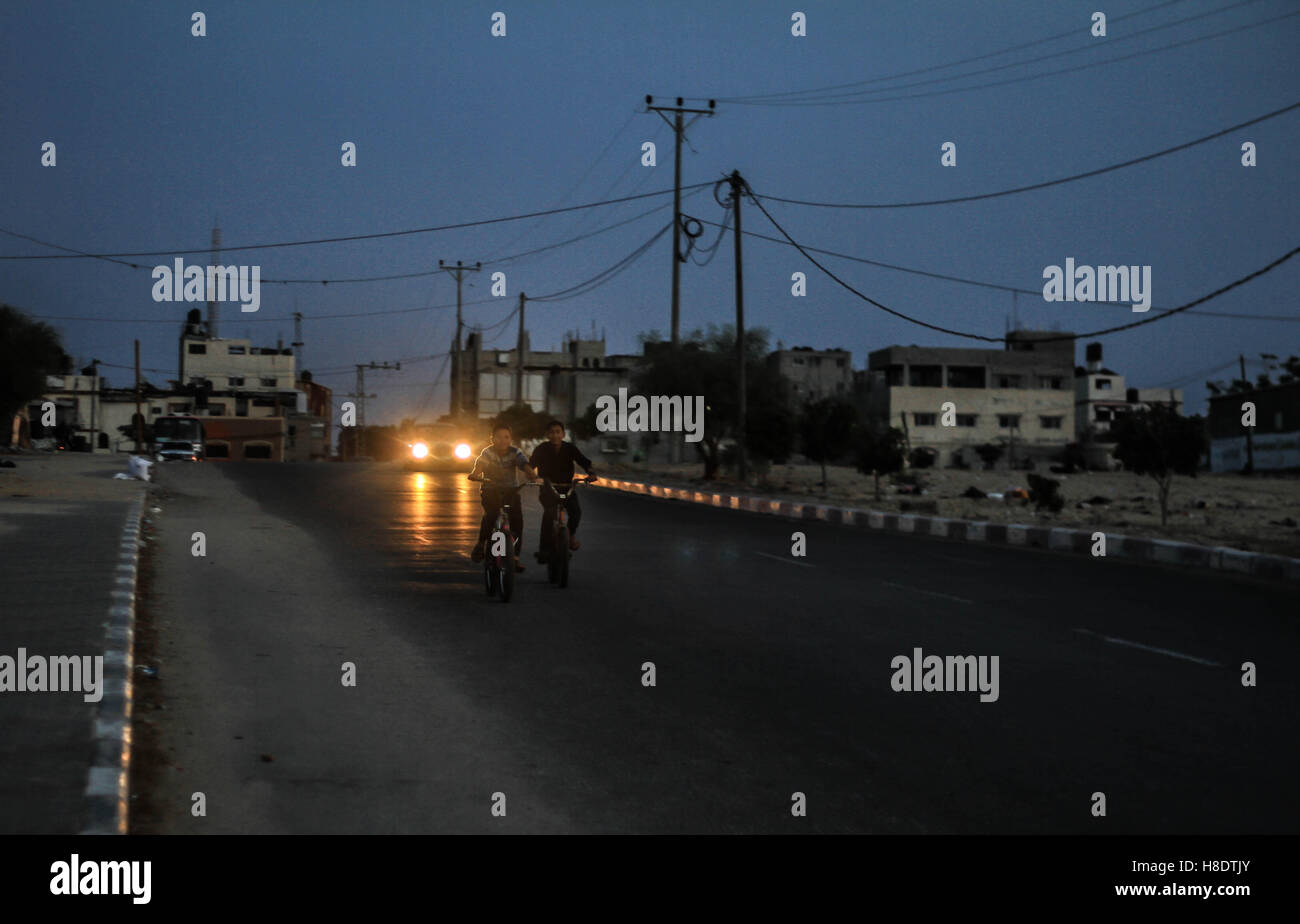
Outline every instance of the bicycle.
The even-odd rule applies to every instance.
[[[509,524],[509,503],[498,506],[496,527],[490,534],[483,561],[485,590],[488,597],[499,596],[503,602],[510,602],[514,592],[517,560],[516,541]],[[486,477],[469,475],[467,480],[485,483]],[[502,554],[493,554],[492,550],[504,544]],[[537,483],[528,482],[515,488]],[[498,539],[499,533],[504,540],[503,544]]]
[[[569,544],[569,533],[565,520],[567,514],[566,502],[579,483],[589,483],[595,480],[594,476],[575,479],[567,485],[567,490],[562,492],[547,479],[544,483],[558,499],[552,529],[550,549],[547,559],[548,579],[561,588],[567,588],[569,573],[569,565],[572,553]]]

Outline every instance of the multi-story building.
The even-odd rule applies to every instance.
[[[931,450],[937,465],[974,464],[976,446],[991,444],[1006,446],[1008,461],[1057,458],[1074,436],[1074,397],[1071,389],[1074,366],[1074,335],[1067,333],[1020,330],[1007,333],[1004,349],[908,347],[892,346],[869,354],[867,374],[858,378],[858,397],[867,416],[904,430],[911,449]]]
[[[1076,439],[1082,443],[1105,440],[1113,422],[1120,416],[1133,410],[1159,405],[1170,406],[1177,412],[1182,408],[1183,397],[1181,389],[1133,388],[1126,387],[1126,377],[1102,365],[1102,344],[1091,343],[1086,346],[1086,365],[1075,369],[1074,381],[1076,405],[1075,421]]]
[[[769,354],[767,358],[768,365],[789,381],[796,404],[828,397],[841,397],[848,401],[853,393],[854,377],[850,351],[840,349],[818,350],[805,346],[786,349],[778,345],[778,349]]]
[[[1300,469],[1300,380],[1261,388],[1209,397],[1210,468],[1214,472],[1241,471],[1251,462],[1254,470]],[[1249,429],[1242,422],[1250,410],[1242,406],[1248,403],[1253,406],[1255,426]]]
[[[1114,422],[1126,413],[1158,405],[1170,407],[1177,413],[1182,409],[1183,392],[1179,389],[1141,388],[1126,387],[1126,377],[1103,365],[1102,344],[1089,342],[1085,349],[1085,366],[1076,367],[1074,377],[1075,403],[1075,439],[1080,445],[1087,468],[1114,469],[1120,466],[1113,456],[1114,444],[1111,432]]]

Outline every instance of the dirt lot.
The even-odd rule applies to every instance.
[[[890,511],[930,512],[942,516],[1004,523],[1031,523],[1076,528],[1095,528],[1135,536],[1159,537],[1188,542],[1300,557],[1300,477],[1294,474],[1243,476],[1232,474],[1202,474],[1195,478],[1176,477],[1170,494],[1168,526],[1162,528],[1155,480],[1126,473],[1087,472],[1070,475],[1037,473],[1060,481],[1066,505],[1059,513],[1039,512],[1024,499],[973,499],[960,496],[969,488],[1006,495],[1016,488],[1028,489],[1026,472],[931,469],[911,471],[921,480],[923,495],[902,494],[906,488],[887,477],[881,479],[881,501],[874,500],[872,479],[846,467],[828,467],[828,488],[822,491],[819,465],[781,465],[769,470],[766,487],[751,484],[746,491],[793,500],[819,499],[831,503]],[[702,465],[616,466],[605,470],[629,479],[640,477],[666,484],[699,486]],[[742,490],[735,478],[722,477],[709,484],[717,490]]]
[[[68,500],[106,500],[129,499],[138,495],[142,482],[135,480],[114,480],[114,474],[127,472],[127,454],[108,455],[73,452],[0,452],[0,498],[16,497],[53,498]],[[14,463],[14,468],[2,467],[5,460]]]

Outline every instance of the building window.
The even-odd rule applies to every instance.
[[[1063,416],[1040,416],[1040,426],[1044,429],[1053,429],[1057,430],[1062,429]]]
[[[253,407],[269,407],[273,408],[278,406],[275,398],[253,398]]]
[[[1042,389],[1062,390],[1062,378],[1058,376],[1040,376],[1038,378],[1038,387]]]
[[[803,365],[804,363],[803,358],[793,358],[793,365]]]
[[[919,426],[936,426],[937,416],[935,413],[917,413],[913,412],[914,425]]]
[[[262,387],[269,387],[273,388],[277,386],[277,379],[274,377],[262,377],[260,380]]]
[[[258,441],[246,443],[243,448],[243,459],[268,460],[272,458],[271,446],[269,442]]]
[[[224,416],[226,413],[227,405],[223,403],[218,403],[210,402],[208,408],[208,414],[211,416]]]
[[[904,379],[904,367],[900,365],[891,365],[885,371],[885,384],[890,387],[903,385]]]
[[[837,361],[837,367],[841,368],[845,368],[846,360],[843,358],[839,358]]]
[[[908,371],[908,384],[913,387],[942,387],[942,366],[934,365],[912,365]]]
[[[229,444],[225,442],[207,442],[205,449],[205,453],[208,458],[230,458]]]
[[[1020,423],[1020,415],[998,415],[998,427],[1005,429],[1015,429],[1019,427]]]
[[[1095,419],[1100,422],[1108,422],[1112,420],[1112,412],[1111,408],[1101,407],[1096,408]]]
[[[161,407],[155,407],[150,407],[150,413],[156,415],[160,415],[164,413],[164,409]]]
[[[956,424],[958,427],[971,428],[975,427],[978,415],[974,414],[956,414]]]
[[[187,352],[192,355],[201,354],[206,354],[206,344],[202,343],[189,343],[188,346]]]
[[[948,366],[948,386],[955,388],[984,388],[986,384],[985,368],[981,366]]]
[[[1017,374],[1005,374],[998,376],[998,387],[1006,389],[1019,389],[1023,387],[1022,376]]]
[[[244,386],[246,380],[241,376],[232,376],[227,379],[229,387],[235,387]]]
[[[1097,390],[1111,390],[1112,382],[1110,379],[1099,378],[1095,380],[1095,386]]]
[[[228,355],[246,355],[246,347],[242,345],[228,345]]]

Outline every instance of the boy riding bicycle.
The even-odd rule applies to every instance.
[[[493,428],[491,445],[485,448],[476,460],[470,476],[470,480],[482,480],[481,501],[484,512],[481,522],[478,540],[471,554],[472,561],[479,562],[484,558],[486,543],[494,527],[497,511],[504,505],[509,505],[509,525],[515,539],[516,559],[516,571],[523,571],[524,567],[518,560],[518,553],[522,546],[523,527],[523,514],[516,472],[523,469],[530,480],[537,480],[537,472],[520,449],[511,445],[512,433],[509,425],[499,424]]]
[[[592,463],[573,443],[564,441],[565,431],[563,423],[552,419],[547,426],[547,442],[537,445],[530,461],[537,473],[552,484],[567,485],[573,481],[575,462],[588,472],[590,482],[596,480]],[[555,494],[543,488],[539,497],[544,509],[537,555],[538,562],[545,563],[549,555],[552,529],[559,501]],[[565,506],[568,515],[569,547],[576,551],[580,546],[576,535],[581,516],[581,509],[576,491],[568,495]]]

